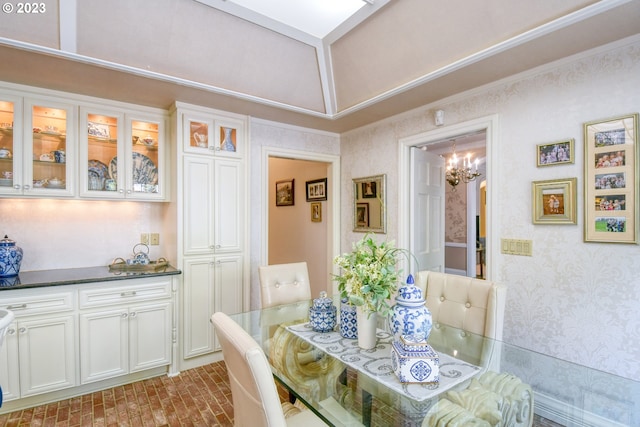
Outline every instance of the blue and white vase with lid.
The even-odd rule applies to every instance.
[[[409,275],[404,286],[399,288],[396,298],[396,303],[392,308],[388,321],[390,330],[394,337],[394,340],[399,340],[401,336],[405,335],[422,336],[426,342],[432,328],[432,316],[425,304],[425,299],[420,288],[415,285],[413,276]]]
[[[15,244],[17,243],[5,235],[3,239],[0,239],[0,277],[11,277],[19,274],[21,262],[23,257],[23,250]]]

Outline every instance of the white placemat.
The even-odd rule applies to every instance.
[[[364,350],[358,347],[357,340],[344,338],[337,332],[322,333],[314,332],[308,323],[287,326],[287,330],[325,352],[334,356],[347,365],[375,379],[388,387],[417,401],[422,401],[433,397],[465,381],[480,372],[479,367],[457,359],[446,354],[439,354],[440,379],[439,383],[417,384],[401,383],[393,371],[391,361],[392,335],[378,328],[377,335],[378,340],[376,348],[369,350]]]

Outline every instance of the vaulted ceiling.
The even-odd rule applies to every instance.
[[[582,51],[637,34],[640,30],[640,0],[531,0],[515,2],[511,0],[375,0],[362,6],[351,18],[326,35],[317,36],[245,8],[229,0],[92,0],[47,2],[47,12],[37,15],[0,14],[0,80],[165,108],[177,100],[323,130],[342,132]]]

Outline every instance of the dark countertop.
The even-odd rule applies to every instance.
[[[156,277],[181,274],[180,270],[170,266],[163,267],[157,270],[140,272],[110,271],[108,266],[93,267],[31,271],[20,272],[18,276],[0,278],[0,291],[30,288],[66,285],[120,280],[151,277]]]

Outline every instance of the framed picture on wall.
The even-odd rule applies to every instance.
[[[322,220],[322,204],[319,202],[315,202],[311,203],[311,221],[314,222],[321,222]]]
[[[576,208],[577,198],[576,192],[577,182],[577,178],[569,178],[565,179],[537,181],[532,183],[533,211],[533,224],[577,224]]]
[[[362,198],[376,198],[377,196],[377,185],[376,181],[367,181],[361,183],[361,190]]]
[[[584,204],[585,217],[584,242],[638,243],[638,200],[636,184],[638,177],[638,113],[625,116],[591,122],[584,124],[584,141],[585,145]]]
[[[541,144],[537,145],[537,167],[545,166],[567,164],[575,163],[574,152],[574,139],[569,139],[561,141],[547,144]]]
[[[369,203],[356,203],[356,225],[359,227],[369,227]]]
[[[327,200],[327,178],[323,178],[306,182],[306,201],[322,201]]]
[[[276,181],[276,206],[294,206],[294,179],[289,179],[287,180]]]

